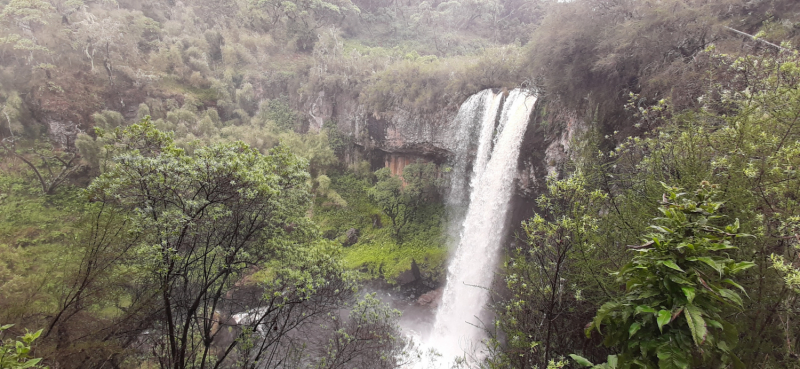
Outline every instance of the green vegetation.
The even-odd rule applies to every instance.
[[[272,321],[270,328],[284,327],[276,335],[286,334],[285,327],[299,325],[298,319],[282,311],[328,288],[335,288],[331,303],[345,299],[350,286],[335,265],[319,261],[333,260],[331,246],[315,242],[303,210],[309,200],[306,182],[305,162],[279,147],[264,155],[242,143],[220,144],[199,148],[191,155],[176,147],[169,136],[157,131],[148,120],[118,132],[112,149],[114,163],[90,185],[87,191],[92,200],[103,204],[101,211],[119,211],[128,218],[120,231],[131,234],[120,241],[131,245],[117,252],[117,257],[130,267],[140,269],[136,284],[148,287],[150,297],[162,305],[165,312],[163,342],[168,343],[156,356],[159,362],[168,362],[169,366],[184,367],[193,362],[214,367],[225,361],[236,345],[235,341],[220,353],[213,354],[211,344],[219,330],[211,330],[211,321],[227,307],[236,304],[247,304],[261,309],[253,319]],[[258,265],[266,266],[270,269],[268,278],[258,281],[265,286],[264,300],[236,301],[227,296],[249,268]],[[84,288],[79,288],[61,309],[67,311],[72,309],[69,303],[80,300]],[[271,339],[262,338],[261,350],[271,349]],[[308,261],[317,261],[313,270],[306,269]],[[104,251],[99,248],[89,253],[99,254]],[[85,270],[86,275],[97,271]],[[103,240],[92,244],[100,246]]]
[[[342,324],[337,321],[334,328],[338,328],[333,338],[329,340],[327,347],[327,355],[319,363],[317,368],[337,368],[346,365],[354,365],[358,367],[385,368],[395,368],[397,358],[403,357],[404,359],[409,355],[401,345],[397,345],[396,341],[407,341],[401,335],[400,326],[395,322],[400,312],[388,308],[372,294],[368,294],[360,301],[354,305],[347,320]],[[366,341],[363,337],[370,337]]]
[[[393,235],[397,241],[401,242],[406,232],[405,228],[412,222],[420,218],[419,213],[425,203],[433,199],[436,194],[437,170],[436,166],[431,163],[424,164],[419,162],[404,167],[402,176],[393,176],[388,168],[384,168],[375,172],[377,183],[367,191],[369,195],[390,219]]]
[[[568,178],[560,180],[552,176],[548,178],[547,191],[537,201],[542,212],[522,225],[527,241],[525,245],[514,249],[503,266],[506,286],[512,294],[498,310],[497,326],[508,336],[507,347],[496,354],[492,361],[497,365],[526,367],[536,362],[547,363],[565,353],[560,352],[560,347],[575,347],[581,339],[561,333],[565,330],[582,330],[589,316],[576,317],[576,308],[595,306],[608,296],[609,277],[603,271],[609,252],[592,246],[601,238],[599,212],[608,195],[598,190],[592,191],[588,189],[588,179],[579,171]]]
[[[343,261],[348,268],[360,271],[364,278],[383,278],[390,283],[395,283],[395,278],[401,273],[410,269],[412,262],[416,262],[424,276],[433,281],[440,281],[444,274],[443,266],[447,256],[443,231],[445,224],[444,206],[438,202],[416,203],[415,218],[409,218],[402,231],[405,236],[401,239],[396,238],[396,231],[391,225],[390,215],[385,212],[381,204],[368,195],[379,184],[372,184],[373,177],[359,178],[351,174],[332,176],[331,186],[346,202],[348,206],[316,206],[314,218],[324,234],[343,243],[347,241],[347,233],[351,228],[359,231],[358,241],[343,250]],[[399,178],[395,177],[398,186],[402,186]],[[385,172],[383,168],[375,173]],[[384,182],[391,180],[385,176]],[[420,164],[422,168],[428,165]]]
[[[667,188],[660,210],[664,217],[654,219],[659,224],[651,226],[656,232],[643,237],[648,241],[641,245],[628,247],[639,253],[617,273],[618,283],[626,285],[626,292],[620,300],[603,304],[592,322],[587,328],[587,334],[591,335],[595,329],[605,335],[604,344],[619,347],[620,354],[609,357],[609,362],[598,367],[619,368],[644,367],[675,368],[728,365],[733,362],[735,367],[745,367],[733,352],[738,341],[738,331],[721,313],[724,307],[743,309],[742,295],[729,288],[735,288],[745,294],[745,290],[734,278],[742,272],[756,265],[751,262],[737,262],[729,258],[727,253],[736,248],[732,242],[735,238],[750,236],[739,232],[739,221],[723,226],[716,225],[722,217],[717,215],[722,203],[713,200],[717,195],[713,185],[704,182],[691,197],[677,188]]]
[[[139,124],[99,131],[98,141],[104,144],[97,159],[102,172],[84,192],[68,186],[44,197],[30,182],[35,178],[28,166],[18,161],[18,174],[3,175],[3,224],[2,267],[3,319],[43,327],[41,354],[51,362],[66,365],[76,362],[99,363],[110,355],[119,355],[120,361],[168,362],[170,367],[209,367],[252,362],[269,349],[275,354],[271,360],[298,358],[326,367],[329,356],[314,356],[330,341],[343,343],[345,353],[328,349],[329,355],[359,356],[363,362],[393,363],[392,353],[404,344],[395,331],[397,315],[375,301],[355,303],[356,281],[343,263],[339,244],[322,238],[307,214],[312,196],[308,162],[279,145],[263,154],[241,142],[204,145],[189,151],[180,148],[170,134],[159,131],[147,118]],[[339,324],[334,312],[353,303],[366,309],[361,318],[376,326],[383,339],[353,342],[335,337],[349,331],[325,330],[316,344],[295,345],[283,338],[292,331],[321,324]],[[142,338],[157,349],[150,353],[130,344]],[[337,192],[316,190],[331,199]],[[316,183],[325,183],[326,175],[319,175]],[[244,312],[248,317],[233,318]],[[343,206],[336,203],[321,207]]]
[[[31,345],[40,335],[42,330],[32,333],[27,333],[19,340],[5,339],[0,342],[0,368],[5,369],[20,369],[31,368],[38,369],[43,367],[37,364],[41,361],[41,358],[31,358]],[[0,326],[0,334],[14,326],[12,325]]]
[[[0,177],[0,257],[0,293],[4,297],[0,302],[0,319],[6,322],[26,322],[52,308],[57,303],[56,292],[60,289],[66,267],[75,260],[73,252],[66,245],[70,244],[78,231],[81,215],[87,205],[79,190],[71,187],[62,188],[54,195],[42,196],[41,189],[36,186],[33,174],[24,172],[26,166],[18,162],[16,167],[23,170],[24,176],[4,174]],[[13,333],[22,334],[22,331],[13,330]]]
[[[16,140],[12,137],[11,139],[0,142],[0,147],[6,156],[12,156],[24,163],[35,176],[41,188],[42,193],[48,195],[54,194],[57,188],[66,182],[72,174],[81,169],[80,162],[80,157],[74,147],[68,150],[58,150],[53,143],[47,142],[32,142],[31,147],[25,150],[18,149]]]
[[[798,331],[790,322],[797,313],[797,293],[792,289],[797,257],[796,202],[798,153],[798,67],[800,60],[796,52],[739,57],[709,49],[700,56],[709,64],[700,108],[680,109],[667,98],[646,106],[635,93],[629,105],[639,126],[651,129],[642,136],[619,139],[622,133],[600,136],[598,127],[588,133],[564,179],[550,178],[548,193],[539,200],[536,217],[524,225],[528,242],[512,252],[505,266],[505,279],[512,295],[498,306],[498,327],[511,339],[496,344],[495,366],[532,367],[572,354],[582,364],[607,361],[602,368],[796,367]],[[598,343],[601,339],[609,349],[581,343],[584,322],[591,322],[585,333]],[[601,148],[610,141],[618,142],[610,152]]]
[[[571,146],[569,156],[550,177],[540,176],[534,217],[524,222],[506,253],[494,302],[496,319],[486,366],[494,368],[563,368],[576,363],[608,368],[800,368],[800,309],[800,56],[793,45],[800,43],[800,4],[791,0],[589,0],[317,1],[295,0],[0,0],[0,320],[3,324],[0,367],[115,368],[396,367],[404,354],[396,313],[369,295],[358,299],[361,280],[382,280],[395,285],[404,273],[418,268],[425,282],[443,283],[448,240],[437,165],[420,162],[406,166],[401,176],[379,168],[382,125],[406,113],[429,125],[429,117],[446,116],[470,95],[485,88],[533,87],[539,91],[545,144],[562,133],[551,121],[586,122],[586,130]],[[545,145],[520,162],[538,167]]]

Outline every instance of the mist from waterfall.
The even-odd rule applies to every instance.
[[[415,365],[419,368],[449,367],[454,359],[465,356],[482,357],[485,322],[479,320],[489,299],[489,293],[506,227],[509,204],[514,191],[514,181],[521,144],[537,97],[527,90],[515,89],[504,98],[502,93],[485,90],[471,97],[462,106],[454,122],[457,126],[451,177],[451,185],[446,198],[451,222],[457,223],[449,228],[455,245],[448,269],[447,282],[431,334],[425,342],[442,355],[438,366],[428,363]]]

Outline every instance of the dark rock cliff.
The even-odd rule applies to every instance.
[[[585,119],[573,110],[566,108],[561,102],[554,100],[540,99],[531,117],[527,131],[522,143],[518,165],[516,189],[512,202],[511,213],[509,217],[510,224],[517,230],[521,222],[532,217],[536,210],[536,200],[546,189],[546,177],[551,174],[562,174],[573,153],[575,140],[580,139],[580,135],[585,132],[587,125]]]
[[[339,94],[335,96],[327,96],[322,91],[315,99],[305,104],[310,130],[319,130],[326,121],[334,121],[339,130],[353,138],[354,147],[361,155],[348,155],[350,162],[363,158],[370,161],[374,170],[384,166],[393,168],[393,173],[401,171],[403,166],[416,160],[431,161],[442,164],[451,156],[451,148],[448,144],[448,134],[452,129],[453,119],[458,110],[458,106],[447,106],[434,113],[428,114],[420,114],[398,106],[388,112],[368,112],[358,102],[358,97],[347,94]]]

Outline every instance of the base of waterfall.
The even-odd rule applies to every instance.
[[[406,337],[408,341],[402,357],[398,361],[401,369],[477,369],[487,356],[486,347],[482,342],[475,344],[463,342],[463,347],[468,347],[466,350],[459,347],[444,347],[436,342],[433,342],[412,331],[413,332],[406,332]]]

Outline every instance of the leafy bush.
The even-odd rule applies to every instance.
[[[0,369],[24,369],[29,368],[38,369],[47,368],[40,365],[41,358],[30,358],[31,347],[33,343],[41,334],[42,330],[32,333],[28,332],[18,340],[6,339],[0,342]],[[0,335],[13,326],[14,325],[4,325],[0,327]]]
[[[789,319],[787,313],[772,311],[771,305],[796,309],[798,302],[785,283],[786,275],[771,267],[774,261],[795,260],[792,220],[798,212],[797,193],[798,137],[796,113],[798,104],[798,56],[793,53],[783,53],[776,56],[733,57],[710,50],[706,58],[713,61],[706,92],[700,99],[702,108],[691,111],[680,111],[667,100],[654,106],[640,106],[637,110],[639,122],[651,126],[662,126],[648,135],[622,140],[613,151],[585,157],[587,172],[592,172],[595,185],[609,194],[608,212],[599,225],[608,239],[600,246],[609,251],[618,249],[617,245],[638,242],[632,237],[644,234],[649,224],[643,220],[654,217],[652,203],[662,198],[663,182],[694,191],[700,181],[707,179],[720,184],[719,201],[726,203],[719,211],[730,219],[739,219],[742,231],[755,237],[739,240],[738,248],[727,251],[732,259],[754,260],[759,266],[746,271],[738,282],[749,291],[758,291],[743,301],[745,307],[732,322],[740,333],[740,343],[735,353],[748,368],[767,361],[776,366],[790,365],[794,344],[777,345],[768,342],[797,342],[800,333],[794,325],[780,326],[774,322]],[[624,258],[614,262],[626,263]],[[776,350],[785,353],[776,356]]]
[[[547,178],[547,192],[537,198],[537,215],[521,224],[525,235],[524,241],[515,244],[503,266],[504,281],[510,295],[497,307],[497,327],[506,337],[504,346],[494,354],[492,362],[501,366],[519,368],[538,368],[556,358],[565,355],[583,339],[578,333],[592,314],[588,311],[612,294],[611,280],[601,271],[612,265],[608,260],[609,254],[594,246],[601,241],[600,231],[601,219],[598,214],[605,204],[608,195],[598,190],[590,190],[590,182],[582,172],[575,172],[568,178],[559,180],[554,174]],[[497,338],[494,344],[501,346]]]
[[[745,290],[734,278],[743,271],[756,265],[752,262],[731,260],[728,252],[736,248],[731,241],[748,235],[739,233],[739,221],[720,226],[719,210],[723,204],[714,199],[718,192],[715,186],[704,182],[694,194],[683,193],[680,188],[667,187],[660,210],[664,216],[654,219],[653,232],[644,237],[645,244],[628,247],[638,254],[617,273],[619,283],[627,286],[623,298],[603,304],[585,333],[590,336],[595,329],[605,336],[604,344],[618,348],[621,353],[609,357],[609,362],[596,368],[682,368],[725,365],[732,363],[737,369],[745,367],[733,351],[738,342],[737,328],[725,319],[729,310],[743,310],[742,296],[734,288],[745,294]]]
[[[389,168],[382,168],[375,172],[377,183],[367,191],[371,199],[381,207],[384,213],[390,219],[394,237],[401,243],[405,233],[406,226],[418,219],[418,213],[426,201],[437,195],[436,165],[432,163],[416,162],[403,168],[402,176],[393,176]]]

